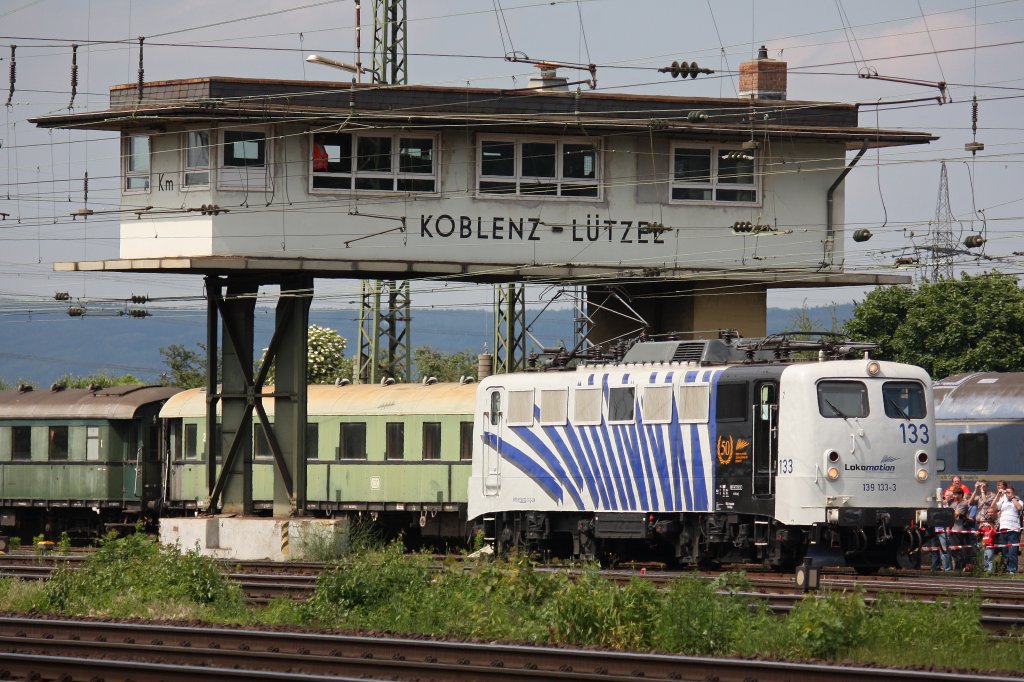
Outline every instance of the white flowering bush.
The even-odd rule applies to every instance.
[[[315,384],[324,384],[333,383],[337,379],[346,378],[351,379],[352,371],[352,362],[350,358],[345,358],[344,353],[348,341],[335,330],[317,325],[309,325],[308,334],[307,367],[308,383]],[[272,365],[269,371],[267,381],[273,383],[275,375],[275,369]],[[264,349],[261,363],[265,361],[267,349]]]

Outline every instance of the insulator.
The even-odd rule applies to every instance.
[[[88,202],[89,185],[88,172],[86,171],[83,178],[83,203],[87,204]]]
[[[85,309],[80,307],[68,307],[68,315],[71,317],[82,317],[85,313]]]
[[[138,76],[137,89],[138,99],[141,101],[143,97],[144,79],[143,45],[145,38],[141,35],[138,39],[139,43],[139,57]]]
[[[977,248],[982,246],[986,241],[984,237],[980,235],[968,235],[964,240],[964,245],[968,248]]]
[[[858,229],[853,232],[852,238],[854,242],[858,242],[859,243],[868,241],[873,235],[870,230],[866,229]]]
[[[16,75],[16,58],[15,60],[16,45],[12,44],[10,48],[9,79],[9,94],[6,102],[6,106],[11,106],[13,95],[15,91]]]
[[[77,93],[78,77],[77,50],[79,45],[75,44],[72,44],[72,60],[70,78],[70,82],[71,90],[69,103],[67,108],[72,109],[74,102]]]
[[[978,115],[979,111],[979,105],[976,94],[975,96],[974,94],[972,102],[972,130],[975,134],[977,130]]]
[[[707,114],[701,111],[690,111],[687,115],[687,120],[691,122],[699,122],[706,121],[708,118]]]
[[[149,299],[147,295],[137,295],[133,294],[130,299],[131,303],[138,304],[143,304],[148,303],[150,299]]]
[[[54,296],[54,300],[59,301],[66,301],[70,300],[70,294],[67,292],[56,292]]]
[[[140,309],[130,309],[128,312],[128,316],[132,318],[145,318],[151,316],[151,315],[148,311]]]
[[[690,63],[689,68],[689,74],[691,79],[695,79],[700,72],[700,68],[695,61]]]

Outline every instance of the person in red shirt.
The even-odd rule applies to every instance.
[[[965,498],[970,495],[970,491],[968,487],[962,483],[962,478],[958,475],[954,475],[952,479],[952,484],[943,493],[950,492],[958,488],[962,491]]]

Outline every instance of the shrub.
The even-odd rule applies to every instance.
[[[793,654],[816,658],[835,658],[844,653],[860,641],[868,613],[862,594],[858,591],[850,593],[832,593],[822,597],[806,596],[798,602],[789,616],[786,625]]]
[[[719,594],[715,591],[725,584],[734,590],[741,585],[750,583],[746,579],[730,578],[726,575],[714,582],[709,582],[697,576],[686,576],[676,579],[666,591],[662,600],[656,622],[654,644],[660,649],[692,655],[705,655],[720,654],[731,651],[737,634],[750,615],[749,605],[746,600],[730,594]]]

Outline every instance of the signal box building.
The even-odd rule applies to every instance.
[[[898,283],[906,278],[847,272],[844,268],[843,182],[849,153],[880,146],[922,144],[935,138],[926,133],[860,128],[856,105],[787,100],[785,63],[761,58],[743,65],[742,99],[713,99],[571,91],[549,76],[542,89],[496,89],[358,84],[209,77],[111,87],[108,110],[41,117],[34,122],[43,127],[118,131],[121,135],[121,200],[120,255],[115,260],[58,264],[58,269],[223,274],[281,272],[312,276],[396,279],[431,277],[484,281],[575,281],[588,285],[592,301],[606,287],[618,287],[655,332],[735,328],[748,337],[763,333],[768,288]],[[612,338],[634,323],[597,308],[598,337]]]

